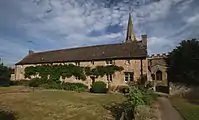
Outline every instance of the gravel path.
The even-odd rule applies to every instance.
[[[158,102],[160,106],[160,110],[162,118],[162,120],[184,120],[176,109],[173,107],[168,99],[164,97],[160,97],[159,99],[158,97]]]

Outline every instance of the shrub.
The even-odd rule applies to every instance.
[[[89,87],[81,83],[72,83],[66,82],[61,84],[62,88],[62,89],[66,90],[75,91],[79,91],[77,92],[82,91],[86,91],[88,88]]]
[[[62,89],[62,87],[60,83],[52,81],[49,81],[43,84],[39,85],[39,87],[47,89]]]
[[[16,113],[12,112],[13,111],[4,110],[0,109],[0,120],[17,120]]]
[[[4,79],[5,78],[0,78],[0,86],[5,87],[11,86],[10,85],[10,80]]]
[[[21,80],[19,81],[10,81],[10,85],[19,85],[28,86],[30,81],[28,80]]]
[[[10,68],[6,66],[2,63],[0,63],[0,85],[5,86],[9,86],[10,79],[11,73]]]
[[[47,80],[39,78],[34,78],[30,80],[29,85],[31,87],[39,87],[39,86],[48,82]]]
[[[91,86],[90,92],[97,93],[107,93],[106,83],[105,83],[101,81],[96,81],[98,82],[94,82]]]
[[[121,93],[125,93],[123,94],[128,93],[129,93],[129,86],[120,86],[119,89],[120,94]]]
[[[136,107],[144,105],[150,105],[156,97],[154,93],[153,95],[153,92],[146,89],[145,87],[141,86],[134,86],[130,87],[130,89],[129,94],[126,95],[127,101],[126,99],[127,108],[126,106],[125,111],[130,112],[128,111],[132,111],[132,114],[135,114],[135,111]],[[129,117],[128,115],[127,117]]]

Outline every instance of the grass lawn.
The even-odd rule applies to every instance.
[[[170,99],[170,100],[173,105],[181,114],[186,120],[199,120],[199,115],[198,113],[199,109],[199,105],[197,104],[192,103],[185,99],[177,97],[174,97]]]
[[[15,112],[19,118],[19,120],[114,120],[114,119],[109,110],[105,109],[104,105],[108,105],[114,102],[122,102],[124,99],[123,95],[119,94],[93,94],[85,92],[79,93],[70,91],[54,90],[39,90],[37,89],[33,91],[29,88],[27,88],[20,86],[14,86],[12,87],[0,87],[0,96],[1,94],[0,103],[0,108],[4,108],[11,110]]]

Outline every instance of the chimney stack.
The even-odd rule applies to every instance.
[[[147,35],[145,34],[143,35],[142,36],[142,42],[147,48]]]
[[[29,55],[33,54],[35,52],[33,50],[29,50]]]

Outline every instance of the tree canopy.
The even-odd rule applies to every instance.
[[[2,63],[0,63],[0,83],[2,81],[6,81],[10,80],[11,70],[10,68],[6,66]]]
[[[184,83],[188,85],[198,85],[199,83],[199,41],[195,40],[197,39],[194,39],[190,40],[185,40],[181,42],[179,46],[178,46],[171,52],[169,54],[166,60],[168,66],[167,70],[168,74],[168,80],[172,82]]]

